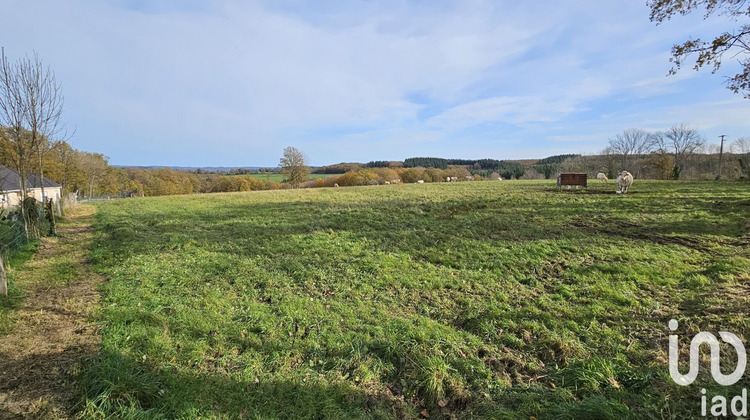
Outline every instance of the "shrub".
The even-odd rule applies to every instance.
[[[397,171],[400,179],[405,183],[415,183],[421,179],[425,179],[425,169],[420,167],[421,168],[411,168],[401,169]]]

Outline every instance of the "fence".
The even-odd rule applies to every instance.
[[[108,201],[118,199],[125,198],[125,194],[113,194],[111,195],[95,195],[91,197],[81,196],[83,197],[76,197],[76,202],[81,203],[97,202]]]
[[[8,283],[5,268],[9,263],[13,256],[13,252],[27,244],[29,240],[24,224],[23,218],[20,207],[9,210],[0,208],[0,296],[8,296]],[[34,204],[34,198],[27,198],[29,207],[26,207],[26,201],[22,206],[32,213],[27,213],[27,220],[33,220],[34,227],[33,228],[39,236],[42,236],[54,234],[51,221],[46,218],[43,209],[42,203]],[[52,202],[48,208],[52,209]],[[56,210],[52,210],[53,215]]]
[[[26,244],[28,241],[23,225],[23,221],[14,217],[10,217],[10,215],[4,215],[3,220],[0,220],[0,252],[5,258],[7,251],[18,248]]]
[[[0,252],[4,260],[8,252],[21,247],[28,243],[29,239],[24,228],[24,224],[20,209],[6,210],[4,209],[0,211]],[[48,236],[50,229],[50,223],[45,216],[40,202],[36,207],[38,219],[40,236]]]

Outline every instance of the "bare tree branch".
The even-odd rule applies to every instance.
[[[14,62],[9,61],[3,48],[0,57],[0,125],[5,126],[7,141],[3,142],[0,152],[4,161],[19,174],[19,188],[24,199],[27,194],[27,178],[35,166],[39,172],[41,193],[44,198],[43,156],[53,145],[54,137],[60,133],[63,127],[61,120],[64,100],[61,87],[51,69],[43,66],[36,53],[31,57],[27,56]],[[22,206],[25,223],[27,218]],[[28,223],[24,224],[28,233]]]
[[[738,59],[741,70],[732,77],[728,77],[725,82],[728,89],[736,93],[742,93],[744,97],[750,99],[750,24],[744,23],[736,30],[723,32],[710,41],[704,41],[699,38],[691,39],[673,46],[670,60],[674,65],[669,74],[675,74],[689,58],[695,57],[694,69],[699,70],[706,66],[710,66],[714,74],[723,64],[723,59],[725,55]],[[735,21],[750,18],[750,7],[747,0],[652,0],[647,4],[651,9],[650,19],[658,25],[676,15],[686,15],[698,9],[705,9],[704,20],[714,13],[731,17]]]

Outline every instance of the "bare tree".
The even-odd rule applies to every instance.
[[[654,143],[659,150],[668,151],[673,154],[674,164],[672,175],[673,179],[679,179],[681,173],[694,153],[698,152],[705,145],[705,140],[696,129],[683,123],[673,126],[664,132],[654,133],[653,137]]]
[[[613,154],[621,156],[621,166],[620,170],[627,170],[635,173],[638,177],[640,174],[640,165],[635,168],[631,167],[630,160],[649,153],[653,149],[654,141],[654,137],[643,129],[631,128],[625,130],[614,137],[609,139],[609,144],[608,151]]]
[[[41,192],[44,199],[43,156],[50,147],[50,139],[59,133],[63,102],[62,92],[53,72],[48,67],[44,67],[36,54],[31,57],[26,57],[13,62],[9,61],[2,48],[0,55],[0,125],[5,125],[7,139],[0,150],[3,160],[19,174],[19,188],[24,200],[28,190],[27,181],[33,167],[38,166]],[[25,206],[21,206],[26,236],[32,233],[29,228],[29,217]]]
[[[19,66],[23,97],[26,103],[27,113],[26,124],[31,135],[30,143],[36,145],[39,165],[41,196],[45,200],[43,156],[54,146],[52,140],[61,130],[61,118],[64,101],[61,85],[57,82],[54,72],[48,66],[44,67],[35,52],[33,57],[27,57],[19,61]]]
[[[738,154],[750,154],[750,138],[744,137],[736,140],[730,145],[730,149],[731,153]]]
[[[742,177],[750,177],[750,138],[744,137],[736,140],[730,145],[730,151],[734,154],[738,155],[737,158],[739,164]]]
[[[284,149],[283,156],[280,160],[279,166],[281,167],[281,172],[287,175],[287,179],[293,188],[299,187],[300,183],[307,180],[309,176],[309,169],[307,165],[307,160],[304,154],[295,147],[289,146]]]
[[[32,143],[31,139],[25,126],[28,116],[27,102],[24,97],[23,84],[19,63],[9,62],[2,48],[0,52],[0,125],[5,126],[7,142],[3,145],[2,152],[4,162],[19,174],[19,187],[23,200],[26,196],[27,190],[26,182],[32,159],[36,150],[36,145]],[[29,234],[28,218],[24,206],[21,206],[24,223],[24,228],[27,235]]]

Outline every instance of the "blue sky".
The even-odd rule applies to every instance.
[[[750,101],[728,91],[721,82],[737,68],[731,60],[716,74],[687,68],[668,78],[670,47],[690,36],[707,36],[737,25],[721,15],[704,21],[700,15],[680,17],[659,26],[650,23],[645,0],[574,0],[557,2],[389,0],[385,1],[95,0],[3,0],[0,4],[0,44],[11,59],[33,51],[56,72],[65,94],[65,119],[76,131],[70,142],[75,148],[107,154],[115,165],[276,166],[284,147],[294,145],[307,154],[313,166],[347,161],[396,160],[417,156],[512,159],[539,158],[562,153],[595,154],[606,146],[607,139],[630,127],[657,130],[684,122],[696,126],[711,143],[724,133],[730,140],[750,135]]]

